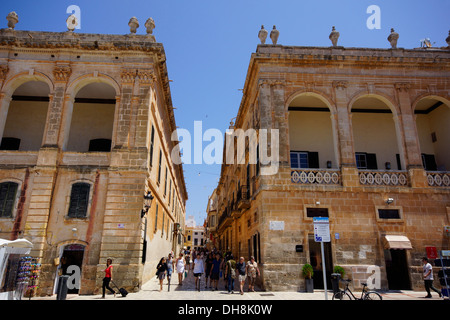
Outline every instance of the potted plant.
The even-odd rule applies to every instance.
[[[338,273],[340,274],[340,278],[343,279],[345,274],[345,272],[344,268],[338,265],[336,265],[335,267],[334,265],[333,273]]]
[[[312,266],[309,264],[305,264],[302,269],[303,276],[305,277],[306,291],[311,293],[315,291],[314,290],[313,279],[312,278],[314,273],[313,270]]]

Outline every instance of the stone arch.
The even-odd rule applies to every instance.
[[[121,89],[120,86],[115,79],[108,75],[101,73],[96,74],[92,73],[88,73],[90,74],[85,74],[76,78],[67,85],[66,94],[68,94],[72,100],[73,100],[78,92],[84,87],[92,83],[98,82],[102,82],[109,85],[114,88],[115,92],[116,92],[116,96],[120,96]]]
[[[36,151],[42,146],[45,133],[46,122],[49,112],[49,105],[50,97],[54,91],[54,85],[50,78],[46,74],[36,71],[31,72],[21,72],[16,74],[11,77],[4,83],[2,93],[3,96],[0,102],[0,141],[3,141],[2,149],[7,150]],[[31,123],[24,115],[25,114],[34,119]],[[15,93],[20,90],[20,94]],[[27,128],[27,130],[22,130],[22,128]],[[12,139],[16,142],[11,143]]]
[[[382,92],[378,91],[370,93],[366,90],[362,90],[352,96],[349,101],[348,106],[348,111],[351,116],[351,122],[357,167],[361,169],[367,169],[371,170],[375,169],[388,170],[395,169],[404,170],[406,167],[406,155],[404,139],[404,134],[400,118],[401,114],[398,104],[389,96]],[[362,99],[366,99],[370,99],[368,104],[376,103],[380,103],[381,105],[370,106],[367,111],[365,106],[356,109],[362,109],[356,111],[355,104]],[[385,115],[387,109],[393,116]],[[367,158],[367,161],[360,159]],[[364,162],[367,166],[363,165]]]
[[[68,151],[85,152],[90,151],[109,152],[113,146],[113,137],[115,136],[116,124],[118,113],[118,103],[121,91],[118,83],[108,75],[91,73],[80,76],[75,79],[67,86],[65,108],[63,123],[63,133],[60,142],[64,150]],[[93,116],[92,110],[93,103],[101,116]],[[77,102],[77,101],[80,95],[84,97]],[[86,103],[92,104],[88,109]],[[103,99],[103,103],[98,101]]]
[[[379,91],[376,91],[372,93],[367,92],[367,90],[363,90],[354,94],[350,99],[347,108],[350,115],[352,107],[357,100],[367,97],[368,98],[375,98],[381,101],[386,104],[393,114],[394,116],[398,116],[400,113],[398,105],[392,98],[383,93]]]
[[[432,93],[426,92],[428,93],[421,94],[416,97],[415,98],[411,105],[412,107],[412,111],[414,112],[416,108],[418,103],[423,99],[427,98],[434,99],[440,101],[450,107],[450,96],[443,92],[436,93]]]
[[[50,94],[52,94],[54,90],[54,84],[49,76],[41,72],[35,71],[31,74],[30,72],[21,72],[14,75],[5,81],[2,89],[2,93],[9,97],[11,97],[16,89],[23,84],[30,81],[38,81],[45,82],[49,88]]]
[[[320,100],[326,104],[332,114],[336,114],[336,109],[335,104],[330,97],[323,92],[316,90],[307,90],[303,89],[294,92],[287,97],[285,104],[285,111],[287,112],[289,106],[292,102],[295,99],[301,96],[312,96],[319,99]]]
[[[298,90],[290,95],[286,100],[285,108],[287,116],[289,144],[288,149],[292,169],[297,167],[292,165],[296,157],[300,157],[308,158],[308,168],[340,168],[340,147],[338,131],[337,111],[333,100],[323,92],[316,90]],[[301,108],[289,112],[290,107],[296,108],[292,105],[295,100],[303,97],[308,98],[314,98],[322,103],[317,110],[318,112],[307,112],[316,110],[308,105],[313,103],[312,100],[306,101],[306,108]],[[319,135],[307,134],[306,131],[315,130],[308,127],[316,122],[321,124]],[[327,115],[324,114],[324,106],[328,107]],[[306,139],[299,139],[300,136],[309,137]],[[306,125],[294,125],[294,121],[296,124],[302,123]]]
[[[426,171],[450,171],[450,152],[448,145],[450,142],[450,129],[447,127],[450,120],[450,100],[447,94],[441,92],[439,93],[424,93],[415,98],[411,106],[414,114],[414,119],[418,142],[419,151],[419,156],[421,157],[423,166]]]

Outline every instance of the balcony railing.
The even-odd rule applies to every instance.
[[[366,170],[359,170],[359,180],[361,185],[366,185],[375,186],[379,185],[396,186],[408,186],[409,182],[408,177],[408,173],[405,171],[388,171]]]
[[[427,175],[428,185],[431,186],[436,187],[434,186],[441,187],[450,187],[450,172],[440,171],[426,171]]]
[[[339,169],[296,169],[291,171],[291,182],[299,184],[314,184],[335,185],[341,185],[341,177]]]

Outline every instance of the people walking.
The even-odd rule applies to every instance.
[[[200,284],[201,276],[205,271],[204,262],[201,256],[200,255],[194,256],[196,255],[193,255],[194,259],[193,268],[193,272],[195,279],[195,285],[197,290],[200,291]]]
[[[260,273],[257,262],[256,262],[254,257],[252,255],[250,258],[250,261],[247,262],[247,272],[249,285],[248,286],[248,291],[251,292],[255,292],[254,287],[256,279],[256,277],[260,275]]]
[[[168,287],[168,291],[170,291],[170,285],[171,277],[173,272],[174,266],[173,267],[174,262],[173,260],[172,253],[169,253],[168,257],[166,261],[167,267],[167,273]]]
[[[112,259],[107,259],[106,265],[106,269],[104,270],[105,274],[104,279],[103,277],[102,292],[102,299],[105,299],[106,288],[107,289],[114,294],[114,298],[116,295],[116,293],[109,285],[112,279],[113,268],[112,263]]]
[[[433,286],[433,279],[434,281],[432,267],[430,263],[428,262],[428,258],[423,256],[422,260],[423,264],[423,275],[425,288],[427,292],[427,296],[424,298],[432,298],[431,294],[430,289],[434,291],[439,294],[439,298],[441,295],[440,291]]]
[[[244,286],[246,278],[246,266],[245,262],[244,257],[240,257],[239,261],[240,262],[236,264],[236,269],[238,273],[238,278],[240,286],[240,294],[243,295],[244,293]]]
[[[211,274],[212,264],[214,259],[213,258],[212,253],[209,253],[205,261],[206,270],[205,271],[205,289],[207,288],[208,284],[208,277],[210,280],[210,285],[209,287],[211,288],[212,279],[211,278]]]
[[[230,294],[234,293],[234,281],[236,277],[236,262],[234,259],[233,255],[229,255],[229,259],[226,264],[225,268],[225,272],[227,281],[227,285],[228,293]]]
[[[167,270],[167,265],[165,256],[164,258],[163,256],[157,266],[157,272],[156,274],[159,280],[160,284],[160,292],[162,291],[163,281],[165,277],[165,274]]]
[[[183,255],[181,252],[177,260],[176,261],[176,269],[177,269],[179,285],[181,286],[182,284],[183,278],[183,274],[185,271],[185,263]]]
[[[215,256],[215,258],[212,262],[212,267],[210,272],[211,272],[210,278],[212,283],[212,290],[218,290],[218,284],[220,276],[220,270],[222,262],[219,254],[218,252]]]

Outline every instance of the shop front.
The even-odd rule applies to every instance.
[[[32,285],[33,279],[38,276],[34,272],[36,268],[32,263],[32,258],[27,256],[29,254],[32,247],[32,243],[24,239],[19,239],[12,241],[0,239],[0,300],[21,300],[27,289],[33,290],[29,287]]]

